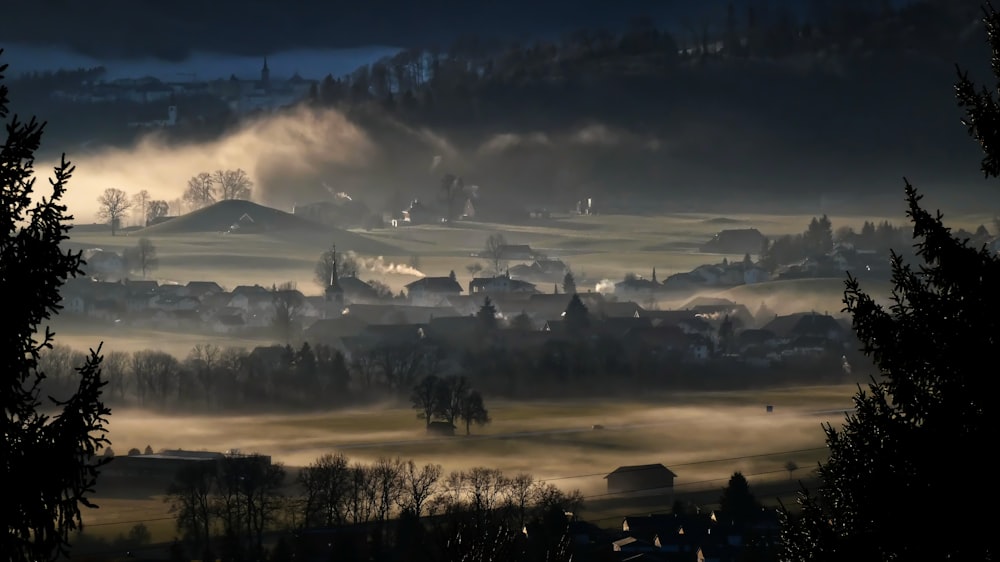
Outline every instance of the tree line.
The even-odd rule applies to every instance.
[[[440,464],[421,464],[398,457],[380,457],[367,463],[337,453],[323,454],[287,482],[288,474],[282,465],[260,462],[254,455],[226,457],[217,464],[199,463],[181,469],[168,489],[168,501],[176,514],[177,529],[190,556],[201,555],[202,559],[243,559],[265,555],[264,534],[275,531],[281,536],[269,559],[291,559],[295,556],[334,556],[347,560],[364,558],[410,560],[452,560],[471,555],[482,560],[486,552],[509,554],[509,560],[541,560],[548,555],[567,556],[566,532],[567,514],[580,512],[583,499],[579,491],[564,492],[553,484],[537,480],[525,472],[510,476],[495,468],[479,467],[445,473]],[[329,534],[323,541],[323,552],[295,552],[305,546],[294,543],[295,532],[318,528]],[[532,541],[525,541],[522,531],[526,525],[537,525],[542,532],[532,535]]]

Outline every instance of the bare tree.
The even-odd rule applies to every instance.
[[[375,346],[371,351],[372,356],[387,386],[391,389],[398,390],[410,388],[423,370],[425,360],[428,356],[428,350],[425,350],[421,344],[404,342],[398,343],[384,342]]]
[[[169,397],[176,383],[179,364],[174,356],[161,351],[147,350],[140,350],[132,354],[131,361],[131,375],[134,382],[139,405],[144,406],[150,397],[154,397],[164,401]]]
[[[413,460],[409,460],[402,469],[402,492],[399,500],[401,509],[408,510],[417,518],[421,517],[424,504],[434,495],[442,475],[442,466],[437,464],[426,464],[418,469]]]
[[[793,479],[792,478],[794,471],[798,470],[799,466],[794,461],[790,460],[785,463],[784,468],[789,474],[789,479]]]
[[[124,191],[114,188],[107,188],[98,199],[99,206],[98,217],[109,224],[112,236],[116,235],[116,233],[120,226],[121,220],[132,206],[132,202]]]
[[[464,422],[466,429],[466,434],[470,435],[470,426],[474,423],[481,426],[490,423],[491,419],[485,406],[481,395],[478,391],[472,390],[460,398],[459,409],[459,417]]]
[[[118,350],[107,353],[102,363],[102,371],[108,382],[109,395],[116,396],[118,400],[124,402],[127,394],[129,384],[128,367],[130,359],[130,353]]]
[[[440,393],[439,387],[441,382],[437,376],[433,375],[428,375],[419,381],[413,388],[411,396],[412,407],[417,411],[417,418],[425,420],[428,429],[434,416],[439,409],[438,400]]]
[[[305,521],[307,525],[313,525],[331,527],[342,524],[346,521],[345,503],[351,475],[347,457],[341,453],[323,455],[299,473],[298,481],[305,493]]]
[[[149,272],[157,268],[159,264],[158,260],[156,247],[150,239],[142,237],[133,248],[128,248],[124,253],[126,268],[130,271],[139,271],[144,279]]]
[[[518,526],[522,528],[527,521],[528,517],[528,510],[533,498],[533,491],[535,484],[533,476],[526,473],[519,473],[512,478],[508,479],[506,491],[506,499],[516,513]]]
[[[272,298],[274,313],[272,324],[278,335],[284,339],[286,343],[290,341],[292,337],[298,330],[301,312],[305,304],[304,296],[296,288],[294,282],[286,282],[272,288]]]
[[[239,168],[234,170],[217,170],[212,176],[215,186],[217,195],[219,200],[250,200],[253,184],[248,175],[243,169]]]
[[[195,376],[207,401],[211,401],[213,395],[217,373],[220,368],[222,360],[222,349],[213,344],[196,344],[189,353],[186,363],[188,368]]]
[[[152,200],[147,203],[145,214],[145,220],[147,226],[153,223],[160,218],[168,215],[170,208],[169,204],[164,200]]]
[[[404,468],[404,463],[400,458],[378,457],[371,467],[373,484],[376,491],[375,506],[375,516],[377,521],[384,522],[389,519],[393,507],[397,505],[402,493],[402,479]]]
[[[503,234],[496,233],[489,236],[486,241],[484,249],[483,257],[487,259],[492,268],[494,275],[499,276],[505,269],[507,262],[505,258],[505,249],[507,242]]]
[[[464,474],[464,479],[469,489],[471,507],[478,521],[483,521],[492,515],[500,505],[503,498],[503,493],[508,487],[508,481],[499,469],[482,467],[474,467]]]
[[[354,463],[349,469],[348,473],[346,501],[345,506],[349,522],[353,524],[364,524],[372,520],[375,508],[375,489],[372,483],[371,468],[360,463]]]
[[[356,277],[358,273],[358,264],[356,259],[351,255],[336,251],[335,246],[321,254],[315,266],[314,272],[316,282],[324,288],[329,287],[333,277],[335,264],[337,277]]]
[[[188,186],[183,195],[184,202],[193,210],[201,209],[212,204],[216,201],[213,176],[206,172],[202,172],[188,180]]]
[[[174,480],[169,486],[166,500],[171,504],[171,512],[176,514],[177,529],[185,539],[199,545],[203,554],[208,552],[214,513],[212,502],[212,496],[214,489],[215,473],[214,466],[206,463],[194,463],[182,467],[178,470]]]
[[[132,201],[133,207],[138,213],[140,221],[143,221],[141,226],[145,226],[145,222],[147,217],[147,210],[148,204],[151,198],[150,193],[144,189],[133,195]]]

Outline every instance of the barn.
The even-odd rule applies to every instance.
[[[647,464],[645,465],[621,466],[604,477],[607,481],[607,493],[630,493],[672,490],[676,474],[662,464]]]

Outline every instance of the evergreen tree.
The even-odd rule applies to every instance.
[[[484,304],[482,305],[477,313],[477,317],[480,323],[480,325],[484,330],[491,331],[497,328],[497,311],[495,306],[487,295],[484,300]]]
[[[564,277],[563,282],[563,292],[567,294],[575,294],[577,290],[575,279],[571,271],[567,271]]]
[[[564,313],[564,321],[568,330],[574,333],[578,333],[586,330],[589,326],[589,313],[587,308],[581,300],[578,294],[573,294]]]
[[[720,511],[725,521],[741,525],[752,523],[755,518],[759,516],[762,506],[750,489],[749,483],[741,472],[735,472],[731,477],[719,500]]]
[[[0,255],[0,287],[5,295],[18,295],[9,299],[4,311],[3,348],[3,381],[0,385],[0,400],[3,404],[3,481],[8,483],[0,511],[7,530],[0,541],[0,550],[7,561],[49,560],[66,553],[71,532],[81,527],[81,506],[94,507],[86,497],[92,493],[100,467],[110,458],[99,458],[99,451],[109,443],[104,434],[110,410],[103,405],[99,347],[91,352],[79,370],[78,386],[73,395],[49,404],[40,399],[46,374],[39,370],[39,358],[44,349],[51,348],[54,334],[43,323],[61,308],[59,289],[67,278],[82,274],[82,253],[62,250],[59,245],[66,240],[72,218],[62,200],[74,168],[64,158],[55,169],[48,193],[35,198],[34,155],[39,148],[44,126],[33,119],[23,123],[16,118],[7,123],[5,142],[0,145]],[[8,119],[8,90],[2,79],[7,65],[0,65],[0,118]]]
[[[943,225],[941,213],[933,215],[921,207],[921,197],[907,181],[905,191],[920,267],[913,268],[892,252],[893,299],[887,310],[862,291],[856,279],[848,277],[845,304],[865,353],[873,358],[880,374],[854,396],[855,407],[842,428],[825,425],[830,459],[819,467],[820,490],[800,492],[801,513],[782,512],[782,560],[990,560],[994,550],[990,518],[975,516],[983,502],[982,495],[961,490],[961,483],[990,482],[985,445],[996,440],[997,417],[991,378],[983,368],[993,363],[998,350],[1000,261],[983,248],[972,248]],[[961,104],[966,107],[968,129],[984,149],[983,171],[988,177],[1000,174],[997,138],[1000,111],[989,89],[978,94],[963,73],[956,90]],[[988,6],[985,20],[994,55],[993,73],[1000,79],[1000,17]]]

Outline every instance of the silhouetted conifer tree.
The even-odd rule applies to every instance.
[[[925,262],[916,269],[892,253],[893,300],[887,309],[861,290],[858,280],[848,277],[845,304],[865,353],[874,359],[880,374],[854,396],[855,408],[842,428],[825,425],[830,458],[818,468],[821,485],[815,493],[803,490],[799,498],[801,514],[782,513],[782,560],[990,560],[994,550],[990,519],[972,515],[993,501],[965,489],[965,483],[985,483],[991,480],[984,444],[996,441],[997,414],[989,370],[1000,347],[1000,291],[1000,260],[984,248],[975,248],[956,238],[942,223],[942,214],[932,215],[920,206],[921,195],[906,181],[907,214],[913,223],[918,258]],[[963,73],[955,90],[967,113],[966,125],[984,150],[983,171],[988,177],[1000,174],[1000,109],[988,89],[978,93]],[[1000,79],[1000,17],[988,6],[984,16],[994,55],[993,73]]]
[[[80,506],[93,507],[86,496],[93,492],[99,467],[111,458],[100,458],[99,451],[110,442],[104,436],[109,410],[103,405],[99,345],[78,369],[79,381],[76,393],[62,401],[51,397],[49,405],[40,398],[45,374],[39,370],[39,357],[52,343],[54,334],[43,323],[61,308],[59,289],[68,278],[81,274],[81,252],[64,251],[59,245],[66,240],[72,218],[61,201],[74,168],[64,158],[55,169],[49,192],[40,197],[35,196],[34,155],[39,148],[44,126],[33,119],[25,123],[14,117],[6,126],[7,136],[0,149],[0,292],[11,297],[4,308],[2,370],[0,401],[3,407],[3,481],[7,483],[0,510],[6,528],[0,543],[3,559],[17,562],[55,559],[68,548],[70,533],[81,526]],[[0,119],[8,116],[8,90],[2,81],[7,65],[0,65]]]

